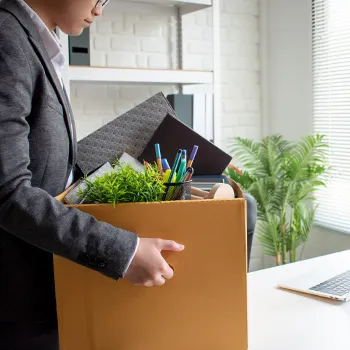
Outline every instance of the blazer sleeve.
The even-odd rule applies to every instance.
[[[0,227],[10,233],[29,243],[47,251],[98,271],[103,274],[114,279],[122,277],[137,247],[138,237],[134,234],[97,220],[93,217],[76,209],[66,207],[42,189],[31,186],[31,173],[28,169],[30,161],[28,136],[31,131],[26,119],[30,113],[31,109],[33,87],[29,64],[23,51],[18,43],[3,39],[0,43]]]

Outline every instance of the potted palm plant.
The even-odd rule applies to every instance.
[[[328,170],[327,161],[327,145],[324,141],[324,136],[318,135],[305,137],[296,142],[289,142],[280,135],[273,135],[258,141],[236,137],[232,143],[232,156],[241,163],[244,171],[239,173],[233,168],[228,168],[227,175],[240,184],[243,189],[255,197],[258,205],[258,236],[263,247],[265,254],[275,256],[277,265],[285,264],[289,262],[295,262],[297,258],[296,252],[299,245],[304,248],[313,224],[317,207],[314,195],[317,190],[325,186]]]

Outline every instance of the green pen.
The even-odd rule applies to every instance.
[[[181,160],[179,168],[176,179],[176,182],[180,182],[186,170],[186,150],[182,150],[181,155]]]

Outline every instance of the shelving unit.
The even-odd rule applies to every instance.
[[[168,84],[187,84],[191,85],[202,84],[213,84],[213,72],[207,71],[166,70],[156,69],[134,69],[105,67],[86,67],[70,66],[68,70],[71,83],[72,82],[91,82],[124,83],[131,83],[140,84],[138,83],[161,84],[163,85]]]
[[[129,0],[130,2],[145,3],[154,4],[158,4],[164,6],[175,6],[179,7],[182,14],[185,14],[193,12],[207,8],[212,6],[214,0]]]
[[[69,66],[69,45],[67,36],[59,31],[59,36],[65,53],[67,65],[64,67],[63,78],[68,94],[70,93],[70,82],[98,83],[121,84],[159,84],[163,85],[170,84],[177,84],[182,87],[182,92],[186,93],[188,87],[195,85],[211,85],[213,93],[213,113],[208,113],[209,117],[204,115],[201,120],[194,121],[194,125],[211,125],[211,127],[207,127],[208,132],[205,136],[209,139],[213,139],[214,143],[220,147],[221,135],[221,96],[220,92],[221,86],[220,73],[221,69],[220,64],[221,59],[220,50],[220,0],[127,0],[136,3],[144,3],[162,6],[173,6],[177,8],[179,26],[178,33],[178,46],[179,68],[183,68],[182,43],[183,36],[181,23],[183,15],[211,7],[213,19],[213,58],[214,64],[213,71],[189,71],[180,69],[176,70],[146,69],[133,69],[113,67],[89,67]]]

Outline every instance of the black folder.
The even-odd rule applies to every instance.
[[[225,170],[232,159],[232,157],[223,151],[211,142],[200,135],[176,118],[168,114],[161,123],[154,133],[150,141],[147,145],[138,159],[140,161],[144,160],[151,163],[156,161],[155,150],[155,144],[159,142],[161,151],[162,158],[166,158],[172,167],[178,149],[183,149],[187,150],[187,157],[190,156],[193,146],[196,145],[199,147],[196,157],[193,163],[194,173],[197,175],[221,175]]]

